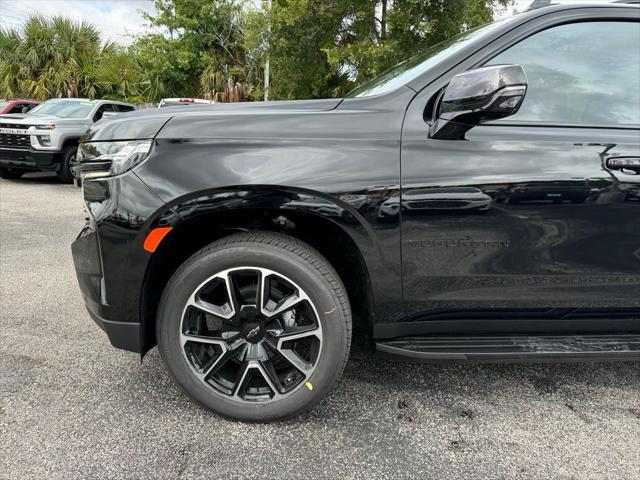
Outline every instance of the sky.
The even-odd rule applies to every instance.
[[[18,28],[22,26],[29,15],[37,13],[48,16],[53,15],[63,15],[79,21],[85,20],[95,25],[101,32],[103,40],[107,40],[125,45],[132,43],[135,36],[146,32],[145,21],[139,10],[153,12],[153,0],[0,0],[0,27],[9,27]],[[510,15],[516,11],[521,11],[527,8],[533,0],[514,0],[514,6],[496,11],[496,18]],[[584,0],[563,0],[563,3],[584,3]],[[585,0],[589,3],[598,0]]]
[[[0,0],[0,26],[18,28],[22,26],[28,16],[37,13],[47,16],[62,15],[78,21],[85,20],[95,25],[100,31],[104,40],[127,45],[133,42],[133,36],[143,33],[147,30],[144,26],[146,22],[138,10],[153,11],[153,0]]]

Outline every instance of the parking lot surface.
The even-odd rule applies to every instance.
[[[114,349],[85,311],[74,274],[69,245],[83,224],[81,193],[75,186],[59,185],[54,177],[34,173],[19,180],[0,180],[0,479],[152,478],[284,478],[583,479],[640,479],[640,363],[476,365],[418,365],[381,360],[363,351],[355,351],[335,392],[313,411],[297,419],[266,425],[251,425],[226,421],[198,407],[172,384],[155,349],[141,363],[139,356]]]

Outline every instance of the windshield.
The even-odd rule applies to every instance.
[[[9,106],[9,102],[8,101],[0,100],[0,110],[3,110],[8,104]]]
[[[63,118],[80,118],[85,117],[89,114],[95,103],[94,101],[86,100],[49,100],[32,109],[28,114],[45,115],[51,115]]]
[[[388,70],[371,80],[357,87],[348,93],[345,97],[366,97],[390,92],[408,83],[441,61],[465,47],[473,40],[480,36],[497,28],[507,19],[503,19],[459,34],[449,39],[431,47]]]

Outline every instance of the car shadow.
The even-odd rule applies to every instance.
[[[24,174],[20,179],[10,180],[16,183],[48,184],[61,184],[55,173],[49,172],[36,172]]]
[[[640,370],[634,362],[554,363],[417,363],[385,358],[357,347],[351,354],[342,376],[328,397],[310,411],[297,417],[275,423],[288,425],[323,422],[329,419],[337,425],[347,424],[357,417],[374,419],[379,415],[386,417],[390,414],[399,421],[419,422],[435,412],[447,418],[470,418],[482,412],[492,411],[496,405],[508,411],[511,404],[528,405],[532,402],[543,402],[571,409],[571,404],[590,398],[597,399],[611,389],[635,389],[640,383]],[[196,412],[221,418],[201,408],[191,401],[187,402],[179,388],[171,381],[155,348],[145,358],[141,369],[129,375],[124,388],[133,388],[152,393],[152,397],[165,397],[165,401],[185,409],[174,413],[179,416]]]

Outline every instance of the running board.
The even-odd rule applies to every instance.
[[[549,335],[461,336],[421,336],[397,338],[376,343],[376,350],[382,354],[417,361],[539,361],[588,360],[640,360],[640,335],[621,334],[619,335]]]

